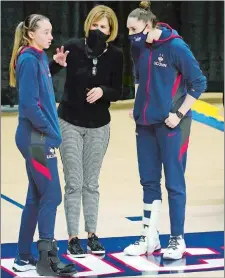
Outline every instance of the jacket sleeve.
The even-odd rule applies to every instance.
[[[53,76],[59,72],[60,70],[64,68],[64,67],[55,62],[54,59],[50,61],[49,64],[49,69],[52,76]]]
[[[195,58],[189,47],[183,40],[179,39],[175,40],[177,41],[172,42],[171,47],[171,52],[173,64],[174,64],[183,76],[186,81],[187,87],[187,93],[191,95],[193,97],[197,99],[200,97],[201,93],[202,93],[206,90],[207,86],[207,80],[205,76],[203,74],[200,68],[199,64]]]
[[[113,62],[113,69],[111,77],[111,84],[110,88],[109,86],[100,85],[99,87],[102,88],[103,92],[103,99],[110,102],[112,101],[116,101],[120,99],[122,95],[122,89],[123,69],[123,55],[122,51],[118,51]]]
[[[26,57],[22,62],[19,71],[19,91],[20,105],[24,112],[24,114],[34,127],[39,131],[50,137],[56,138],[58,137],[48,120],[47,120],[40,107],[39,100],[39,94],[38,71],[38,61],[33,57]]]
[[[66,68],[62,66],[57,63],[56,63],[54,59],[53,59],[49,62],[49,66],[50,72],[52,76],[58,73],[60,70]],[[68,50],[71,51],[72,42],[71,41],[67,41],[64,45],[64,52]],[[68,55],[67,58],[68,60]]]

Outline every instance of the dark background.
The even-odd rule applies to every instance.
[[[140,2],[134,1],[36,1],[11,1],[9,2],[1,2],[1,30],[2,34],[1,47],[2,51],[1,55],[2,61],[2,84],[1,97],[2,105],[11,104],[9,105],[17,104],[17,94],[15,89],[11,89],[8,84],[8,68],[13,45],[14,35],[16,26],[19,22],[24,20],[26,16],[32,13],[40,13],[49,17],[53,27],[53,31],[54,41],[51,47],[47,52],[50,59],[54,53],[56,48],[64,43],[70,37],[82,37],[84,20],[91,8],[97,4],[103,4],[107,5],[113,9],[117,15],[119,22],[119,34],[117,39],[114,43],[123,49],[125,62],[124,73],[124,86],[122,99],[126,99],[133,98],[134,94],[131,70],[128,35],[126,24],[127,17],[130,11],[138,7]],[[178,31],[179,33],[190,46],[202,69],[208,80],[208,92],[224,92],[224,1],[152,1],[152,10],[161,22],[165,22]],[[63,91],[64,80],[65,71],[62,70],[58,75],[54,77],[54,84],[57,100],[59,100]]]

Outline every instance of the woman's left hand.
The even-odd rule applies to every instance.
[[[92,88],[87,94],[87,102],[92,103],[93,103],[99,99],[103,96],[103,90],[99,87],[95,88]]]
[[[165,120],[166,125],[171,128],[175,128],[180,122],[181,119],[175,114],[177,113],[169,113],[169,117]]]

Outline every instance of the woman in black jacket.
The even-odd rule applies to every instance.
[[[60,103],[58,110],[62,135],[62,144],[60,148],[65,178],[65,196],[64,200],[69,240],[67,253],[75,257],[84,257],[86,253],[80,244],[78,236],[81,200],[82,199],[84,217],[85,219],[85,230],[88,234],[88,250],[96,254],[105,254],[104,248],[99,242],[96,233],[99,199],[99,187],[98,180],[103,159],[106,152],[109,140],[110,130],[110,114],[109,112],[110,102],[119,100],[122,92],[123,57],[122,52],[110,43],[117,37],[118,31],[118,23],[116,15],[112,9],[104,5],[100,5],[93,8],[88,15],[84,24],[85,38],[77,39],[70,39],[64,46],[57,50],[53,60],[50,64],[50,70],[53,75],[65,66],[67,71],[63,97]]]

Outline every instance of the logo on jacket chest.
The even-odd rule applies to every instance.
[[[164,57],[163,54],[159,54],[158,59],[158,61],[154,61],[153,65],[154,64],[156,66],[163,67],[167,67],[167,65],[164,61]]]

